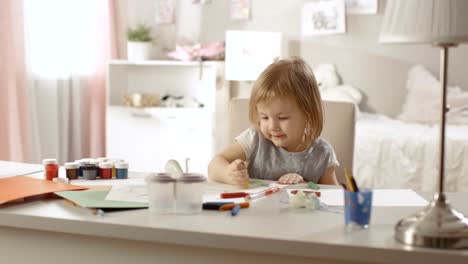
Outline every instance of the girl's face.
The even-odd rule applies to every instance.
[[[305,128],[305,120],[297,104],[292,99],[282,98],[276,98],[268,102],[257,103],[257,109],[259,116],[259,122],[260,130],[264,137],[272,142],[276,146],[291,152],[298,152],[303,150],[307,147],[304,144],[303,139]]]

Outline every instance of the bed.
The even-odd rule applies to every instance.
[[[424,67],[420,65],[416,65],[410,68],[407,74],[406,87],[406,93],[403,103],[395,117],[391,118],[385,115],[366,112],[361,100],[366,94],[349,85],[335,85],[338,73],[331,65],[318,66],[314,71],[321,90],[322,98],[329,100],[347,100],[355,103],[361,111],[357,115],[354,152],[353,171],[359,185],[372,188],[410,188],[421,191],[433,191],[438,187],[440,130],[439,125],[441,107],[440,90],[440,84],[436,77]],[[448,86],[447,98],[452,110],[447,115],[445,158],[445,191],[468,191],[468,91],[455,87]],[[387,100],[393,102],[392,97]]]
[[[356,129],[354,164],[354,174],[359,185],[374,188],[400,188],[407,187],[415,190],[432,191],[437,188],[439,155],[439,126],[417,123],[412,123],[390,118],[383,115],[366,113],[360,113],[357,120]],[[445,191],[468,191],[468,125],[450,125],[446,126],[445,177]]]

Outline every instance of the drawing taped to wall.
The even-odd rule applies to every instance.
[[[156,24],[174,24],[175,22],[175,0],[154,0],[153,7],[154,5],[155,12],[155,16],[154,16]]]
[[[307,36],[331,34],[346,33],[345,10],[345,5],[344,0],[326,0],[328,1],[320,0],[322,1],[309,2],[305,3],[302,10],[302,36]]]
[[[231,0],[230,3],[230,18],[234,20],[246,20],[250,19],[251,13],[251,0]]]

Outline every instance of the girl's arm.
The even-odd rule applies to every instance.
[[[246,157],[243,149],[239,143],[233,143],[218,154],[212,159],[208,167],[208,177],[212,180],[225,183],[239,185],[244,186],[248,180],[247,168],[245,163]]]
[[[335,185],[339,185],[335,172],[334,166],[330,166],[332,167],[328,167],[324,175],[320,177],[319,182],[317,183],[322,184]]]

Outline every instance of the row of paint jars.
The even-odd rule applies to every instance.
[[[94,180],[98,178],[103,179],[110,179],[114,178],[121,179],[128,179],[128,172],[129,164],[125,160],[119,159],[99,158],[97,159],[83,159],[65,163],[64,166],[66,173],[66,177],[70,180],[81,178],[88,180]],[[46,180],[52,180],[58,177],[59,164],[56,159],[44,159],[43,163],[45,167],[45,176]]]

